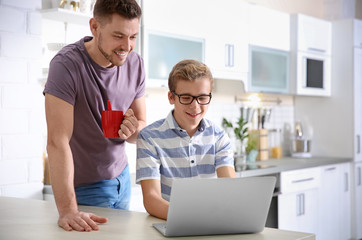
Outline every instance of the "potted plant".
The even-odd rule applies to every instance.
[[[248,137],[249,136],[248,132],[248,128],[247,126],[248,122],[241,116],[235,125],[231,122],[224,118],[223,118],[222,122],[222,126],[226,129],[224,130],[232,129],[234,134],[235,140],[235,155],[236,157],[245,155],[245,141]]]
[[[258,153],[257,148],[258,142],[258,138],[256,134],[249,134],[248,139],[247,145],[245,150],[247,155],[246,160],[248,162],[255,162]]]

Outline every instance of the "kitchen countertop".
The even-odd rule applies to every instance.
[[[80,206],[81,210],[91,212],[103,217],[107,217],[109,222],[101,225],[99,231],[85,232],[67,232],[57,226],[58,213],[56,207],[55,202],[28,199],[24,199],[5,197],[0,197],[0,240],[25,239],[33,239],[39,240],[43,239],[62,240],[66,239],[69,240],[75,239],[80,240],[85,239],[89,240],[96,239],[105,239],[109,240],[116,239],[167,239],[151,226],[153,222],[163,222],[163,220],[155,218],[145,213],[86,206]],[[263,232],[254,234],[218,235],[210,236],[178,237],[178,239],[222,239],[255,240],[315,240],[315,235],[306,233],[287,231],[270,228],[265,228]]]
[[[343,163],[352,162],[352,158],[321,157],[301,158],[285,157],[280,159],[271,159],[263,161],[258,161],[251,163],[247,163],[246,168],[237,167],[236,169],[237,173],[237,177],[246,177],[266,175],[277,174],[281,172],[301,169],[306,168],[318,167],[320,166]]]

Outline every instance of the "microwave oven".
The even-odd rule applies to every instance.
[[[324,54],[320,53],[308,52],[304,52],[298,51],[296,58],[296,94],[299,95],[325,96],[331,96],[331,59],[329,55]]]

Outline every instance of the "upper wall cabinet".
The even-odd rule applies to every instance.
[[[332,26],[331,22],[317,18],[300,14],[293,14],[291,17],[291,74],[292,92],[298,95],[321,96],[330,96],[332,87],[331,84],[331,50]]]
[[[200,30],[204,34],[205,40],[205,63],[211,68],[214,78],[237,80],[242,80],[246,81],[248,69],[248,41],[249,37],[248,32],[248,7],[249,5],[239,0],[229,0],[225,2],[217,0],[207,0],[204,5],[204,9],[200,11],[206,13],[205,18],[200,18],[204,25]]]
[[[256,5],[250,5],[249,16],[249,23],[250,44],[269,48],[287,51],[291,50],[290,49],[290,18],[289,14],[270,9]]]
[[[292,26],[291,29],[292,36],[292,40],[291,44],[293,49],[300,51],[319,53],[330,55],[331,53],[332,26],[331,22],[317,18],[301,14],[293,14],[291,17]]]
[[[143,14],[143,22],[142,22],[144,37],[148,31],[156,31],[175,35],[188,38],[203,39],[205,44],[204,61],[212,71],[214,78],[238,80],[245,80],[247,75],[248,67],[248,26],[247,22],[248,16],[247,4],[239,0],[229,0],[225,3],[217,0],[200,0],[196,1],[192,0],[175,1],[163,0],[147,0],[142,2]],[[146,53],[153,47],[144,43],[144,53]],[[172,54],[171,50],[168,54]]]

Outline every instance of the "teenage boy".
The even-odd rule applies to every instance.
[[[229,138],[225,132],[210,121],[204,118],[212,97],[213,78],[209,68],[203,63],[193,60],[183,60],[174,66],[169,76],[168,83],[169,87],[168,100],[175,107],[165,119],[157,121],[140,131],[137,141],[137,161],[136,182],[141,184],[145,208],[149,214],[166,220],[173,178],[203,178],[224,177],[235,177],[233,154]]]

